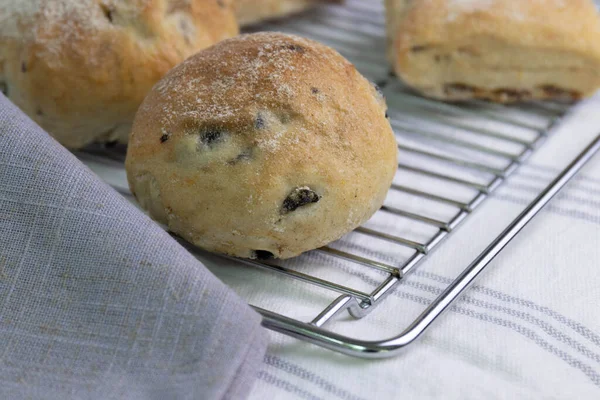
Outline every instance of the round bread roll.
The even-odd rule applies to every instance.
[[[2,0],[0,7],[0,88],[13,102],[66,147],[76,149],[95,141],[126,141],[129,135],[133,118],[137,109],[152,86],[170,69],[197,51],[239,33],[233,9],[228,0]]]
[[[127,154],[126,167],[130,188],[143,208],[154,218],[188,241],[208,250],[246,258],[288,258],[329,243],[363,223],[382,205],[397,167],[397,145],[386,114],[385,102],[381,93],[358,72],[353,65],[332,49],[310,40],[278,33],[257,33],[226,40],[193,56],[169,72],[151,91],[136,114]]]

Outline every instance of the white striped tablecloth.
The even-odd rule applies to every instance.
[[[598,399],[600,395],[600,158],[596,157],[521,233],[493,262],[488,270],[456,305],[417,342],[410,346],[399,357],[383,360],[361,360],[338,354],[273,333],[272,341],[250,399],[311,399]],[[378,309],[359,322],[340,321],[347,333],[366,338],[379,339],[397,334],[503,229],[600,130],[600,96],[576,107],[542,148],[444,245],[413,273]],[[244,290],[242,284],[236,288],[253,301],[276,308],[280,299],[266,295],[270,281],[265,279],[263,288]],[[233,282],[244,282],[241,277]]]

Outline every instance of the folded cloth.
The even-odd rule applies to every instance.
[[[157,225],[101,180],[24,115],[0,94],[0,344],[0,398],[89,399],[238,399],[246,397],[265,352],[267,335],[260,325],[260,316]]]

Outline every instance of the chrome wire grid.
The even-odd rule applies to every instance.
[[[468,216],[472,214],[532,153],[545,139],[558,119],[567,112],[569,105],[558,103],[530,103],[512,107],[475,101],[459,105],[425,99],[410,91],[391,75],[385,57],[384,7],[378,2],[359,0],[347,0],[344,5],[322,5],[318,9],[298,16],[254,27],[248,31],[271,30],[288,32],[312,38],[333,47],[355,64],[364,75],[379,85],[387,99],[389,118],[397,137],[399,152],[398,172],[384,206],[368,223],[338,241],[292,260],[267,262],[226,258],[282,277],[281,284],[309,293],[310,286],[322,289],[319,295],[330,298],[327,306],[318,310],[312,318],[303,320],[257,306],[266,327],[344,353],[366,357],[391,355],[387,341],[366,342],[328,330],[325,325],[346,310],[355,318],[362,318],[371,312],[399,285],[403,278],[444,242]],[[95,147],[77,155],[89,165],[100,158],[113,160],[120,176],[117,180],[108,177],[108,181],[125,195],[131,196],[124,183],[122,167],[124,149]],[[357,287],[343,275],[347,272],[368,276],[369,288]],[[403,332],[407,344],[423,331],[415,330],[417,320]],[[346,267],[324,275],[322,265],[340,265],[340,261]],[[202,254],[201,250],[185,245],[192,253]],[[311,268],[316,260],[319,267]],[[435,319],[437,315],[424,316]],[[454,298],[441,299],[451,302]]]

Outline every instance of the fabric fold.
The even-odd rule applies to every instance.
[[[0,94],[0,284],[0,349],[1,398],[32,398],[225,399],[245,398],[265,353],[267,333],[260,325],[260,316],[156,224],[101,180]]]

